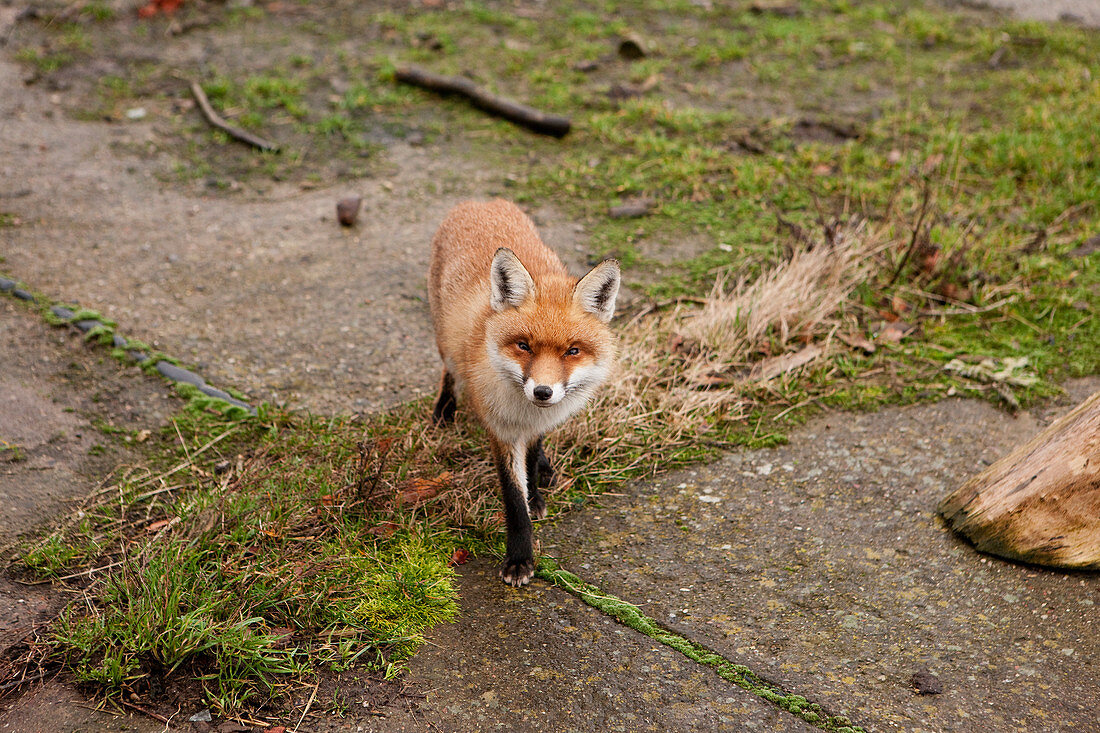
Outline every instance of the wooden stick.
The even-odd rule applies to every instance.
[[[538,133],[560,138],[569,132],[571,125],[570,118],[549,114],[514,101],[496,96],[479,87],[472,81],[463,77],[452,77],[435,74],[417,67],[409,66],[396,69],[395,77],[398,81],[419,87],[442,94],[456,94],[466,97],[477,107],[487,112],[504,118]]]
[[[196,81],[190,81],[190,87],[191,91],[204,117],[210,125],[224,132],[232,138],[245,143],[265,152],[278,152],[280,146],[265,139],[231,125],[218,115],[211,105],[201,86]]]

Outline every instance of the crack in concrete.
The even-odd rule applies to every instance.
[[[865,733],[863,728],[854,724],[845,716],[831,714],[820,705],[802,696],[787,692],[744,665],[735,663],[705,646],[663,626],[629,602],[603,592],[571,572],[562,569],[554,562],[544,558],[536,571],[536,576],[573,595],[588,605],[610,616],[624,625],[679,652],[696,663],[711,668],[724,679],[816,727],[837,733]]]

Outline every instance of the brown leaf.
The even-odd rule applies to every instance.
[[[904,338],[912,333],[916,327],[912,324],[898,320],[887,324],[883,330],[878,334],[878,340],[887,343],[898,343]]]
[[[769,358],[754,365],[748,379],[755,381],[767,381],[788,372],[801,367],[811,362],[823,353],[824,349],[816,344],[810,344],[797,352],[789,353]]]
[[[944,159],[944,155],[941,153],[937,153],[929,156],[922,162],[922,173],[927,175],[935,171]]]
[[[331,494],[327,494],[320,497],[320,501],[323,506],[334,506],[337,502],[335,496]]]
[[[868,354],[873,354],[877,349],[874,343],[867,339],[861,336],[853,334],[837,334],[837,338],[844,343],[854,349],[861,350]]]
[[[386,521],[376,526],[372,527],[367,530],[368,533],[381,538],[387,538],[393,535],[399,526],[397,523]]]
[[[398,501],[404,505],[417,505],[434,497],[451,483],[452,474],[448,471],[444,471],[432,479],[414,478],[408,481],[402,490]]]
[[[908,312],[911,308],[908,303],[904,301],[901,297],[895,294],[891,300],[891,307],[894,312],[899,315]]]
[[[469,559],[470,554],[469,551],[463,548],[456,548],[453,552],[449,562],[450,567],[454,567],[465,564]]]
[[[153,533],[158,531],[168,526],[171,522],[171,520],[160,520],[152,523],[146,528],[147,532]]]

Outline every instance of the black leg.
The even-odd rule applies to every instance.
[[[509,446],[499,445],[494,440],[493,451],[501,486],[505,512],[506,534],[506,555],[504,564],[500,572],[501,579],[507,584],[518,587],[528,584],[534,573],[532,524],[524,492],[517,483],[512,468],[513,457]]]
[[[547,513],[545,501],[538,489],[541,483],[543,462],[549,467],[542,449],[541,436],[528,446],[525,459],[527,476],[527,501],[531,517],[535,519],[544,519]]]
[[[553,485],[555,479],[555,475],[551,465],[543,450],[541,436],[536,443],[537,455],[538,480],[537,482],[538,486],[545,488]]]
[[[454,392],[454,378],[445,368],[441,380],[440,393],[433,410],[433,422],[437,424],[448,424],[453,423],[457,404]]]

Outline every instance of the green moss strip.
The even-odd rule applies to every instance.
[[[777,686],[766,681],[746,666],[734,663],[717,653],[692,640],[662,627],[633,604],[605,593],[571,573],[562,569],[553,560],[543,559],[536,572],[536,576],[574,595],[588,605],[605,613],[626,626],[674,649],[695,662],[711,668],[722,678],[821,729],[841,733],[863,733],[864,729],[854,725],[844,716],[831,715],[818,704],[808,701],[805,697],[785,692]]]

